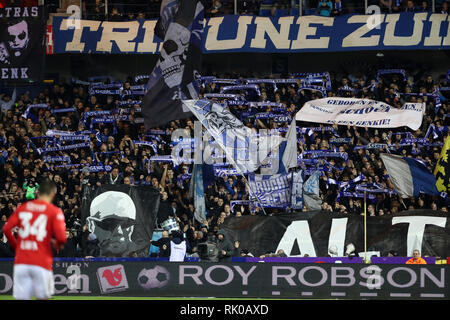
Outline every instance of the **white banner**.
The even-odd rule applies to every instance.
[[[296,121],[303,121],[329,124],[348,125],[362,127],[385,128],[394,128],[403,126],[407,126],[413,130],[417,130],[421,125],[425,108],[425,103],[406,103],[400,108],[393,107],[383,102],[368,99],[346,98],[332,97],[314,100],[305,103],[301,110],[296,115]]]

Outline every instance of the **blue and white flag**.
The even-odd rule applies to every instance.
[[[304,184],[303,187],[303,198],[305,206],[310,210],[319,210],[321,209],[322,201],[319,194],[319,172],[317,169],[308,179]]]
[[[413,158],[405,157],[389,154],[381,154],[381,158],[388,172],[390,179],[398,193],[403,198],[418,197],[420,193],[423,193],[431,195],[440,195],[440,194],[436,187],[436,181],[435,177],[428,169],[424,163]]]
[[[247,127],[227,109],[218,104],[205,100],[183,100],[184,105],[189,109],[208,131],[226,155],[227,161],[242,173],[245,172],[253,172],[260,167],[272,152],[275,153],[277,148],[285,139],[278,135],[256,135],[251,129]]]
[[[297,167],[297,140],[296,121],[294,118],[291,123],[288,131],[286,136],[286,140],[281,143],[279,151],[279,159],[281,160],[279,163],[278,173],[286,173],[291,168]]]
[[[286,208],[290,207],[291,201],[290,197],[291,195],[291,180],[292,174],[261,175],[257,174],[249,174],[249,186],[251,190],[251,196],[258,198],[259,202],[263,207],[274,208]]]

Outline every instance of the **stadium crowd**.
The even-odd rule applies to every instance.
[[[20,95],[4,90],[0,90],[0,208],[1,226],[20,203],[35,197],[40,180],[47,177],[54,181],[58,189],[55,203],[63,209],[67,222],[69,243],[59,256],[100,256],[98,240],[83,223],[80,210],[83,188],[112,184],[150,185],[160,190],[161,200],[158,216],[159,223],[172,216],[177,220],[181,230],[185,232],[189,243],[188,252],[192,254],[198,251],[198,244],[212,238],[220,242],[220,258],[228,258],[233,255],[246,255],[251,253],[219,235],[221,225],[227,217],[262,214],[260,209],[242,205],[230,206],[233,200],[249,200],[249,191],[242,177],[233,175],[216,177],[214,184],[205,190],[207,217],[202,223],[195,221],[193,200],[189,196],[190,175],[193,165],[150,161],[151,156],[172,154],[171,131],[184,127],[193,137],[194,119],[172,121],[165,126],[149,132],[139,120],[138,96],[127,96],[124,100],[133,101],[130,106],[118,107],[119,96],[89,94],[89,83],[78,82],[56,84],[43,90],[38,96],[31,96],[29,92]],[[349,74],[342,76],[330,75],[331,85],[325,92],[329,96],[368,98],[385,102],[397,108],[405,102],[426,102],[426,111],[421,128],[414,132],[405,127],[393,130],[338,126],[312,131],[302,131],[297,152],[313,150],[332,150],[348,153],[348,161],[340,158],[329,159],[320,175],[320,194],[323,202],[322,210],[358,215],[362,214],[362,201],[360,197],[339,196],[340,186],[332,181],[345,182],[363,175],[365,183],[375,183],[389,190],[394,189],[379,156],[382,149],[355,148],[373,143],[394,145],[390,153],[421,158],[432,172],[441,151],[440,145],[448,134],[449,110],[447,90],[440,93],[440,107],[432,94],[441,87],[450,87],[445,74],[439,76],[407,70],[405,74],[388,74],[377,77],[377,70],[367,70],[358,74]],[[370,202],[367,213],[371,216],[391,215],[404,210],[426,208],[448,212],[449,208],[443,197],[424,195],[416,199],[401,200],[395,193],[378,193]],[[305,102],[322,96],[321,92],[304,88],[300,79],[293,83],[277,84],[277,88],[269,84],[259,83],[260,96],[255,98],[261,102],[274,101],[284,105],[289,115],[294,116]],[[48,130],[76,131],[95,130],[89,134],[89,147],[39,154],[39,148],[56,147],[74,142],[39,138],[48,134]],[[229,107],[235,115],[243,120],[246,126],[261,129],[288,127],[289,121],[278,123],[271,119],[258,119],[242,115],[249,110],[245,104]],[[115,123],[99,123],[88,126],[84,120],[87,111],[116,110],[120,113],[131,112],[127,121],[115,120]],[[201,93],[219,93],[224,83],[209,82],[202,86]],[[405,136],[413,139],[427,137],[429,143],[399,144]],[[111,166],[111,172],[90,172],[88,166]],[[212,75],[225,78],[255,78],[254,74]],[[10,256],[12,251],[1,237],[1,256]],[[124,90],[137,83],[130,76],[124,83]],[[50,108],[26,109],[31,104],[47,104]],[[134,144],[136,140],[152,142],[156,147]],[[313,123],[297,122],[299,128],[315,127]],[[162,247],[169,234],[164,232],[162,240],[156,242]],[[282,211],[278,209],[265,209],[271,216]],[[73,108],[72,112],[54,112],[55,110]],[[268,106],[263,112],[273,112],[272,107]],[[345,138],[334,145],[335,138]],[[161,249],[160,255],[165,256],[165,250]],[[295,78],[285,74],[283,78]],[[420,95],[403,94],[414,92]],[[244,96],[249,92],[241,91]]]
[[[138,19],[155,18],[159,17],[159,12],[161,0],[140,1],[136,0],[127,3],[122,0],[108,0],[108,14],[105,14],[105,0],[92,0],[85,3],[85,16],[89,19],[95,20],[126,21]],[[237,3],[236,13],[243,14],[280,17],[278,16],[298,15],[298,0],[239,0]],[[362,14],[365,12],[364,5],[364,1],[356,0],[302,0],[302,15],[309,15],[336,16],[343,14]],[[413,12],[432,12],[432,0],[368,0],[368,6],[377,5],[383,13]],[[235,0],[204,0],[205,12],[206,17],[216,17],[235,13]],[[440,13],[449,13],[449,3],[445,0],[435,0],[435,12]]]
[[[82,2],[82,13],[84,18],[93,20],[126,21],[139,19],[159,18],[161,0],[135,0],[131,1],[117,0],[87,0]],[[238,0],[236,10],[237,14],[245,14],[265,16],[275,16],[298,15],[298,0]],[[361,14],[365,13],[364,1],[358,0],[302,0],[302,15],[311,15],[334,16],[356,13]],[[368,0],[368,6],[377,5],[383,13],[413,12],[432,12],[432,0]],[[235,13],[235,0],[204,0],[205,12],[207,17],[221,16]],[[38,0],[0,0],[0,8],[8,6],[38,6]],[[46,0],[45,4],[49,13],[54,13],[73,3],[55,0]],[[435,13],[450,13],[449,0],[435,0]]]

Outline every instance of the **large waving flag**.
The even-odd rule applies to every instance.
[[[286,140],[281,143],[279,150],[279,159],[278,174],[284,173],[288,172],[290,168],[294,168],[297,167],[297,136],[296,123],[296,119],[294,118],[291,123],[288,131],[286,135]]]
[[[428,169],[425,164],[418,160],[412,158],[399,156],[390,154],[381,154],[381,158],[387,170],[393,184],[399,195],[403,198],[418,197],[420,193],[423,193],[431,195],[440,195],[440,194],[436,187],[436,180],[433,174]]]
[[[434,174],[436,178],[436,186],[439,192],[448,192],[450,189],[450,134],[446,139],[439,158],[434,171]]]
[[[308,179],[303,185],[303,199],[305,204],[309,211],[310,210],[320,210],[322,205],[322,201],[320,197],[319,190],[319,171],[315,171]]]
[[[189,118],[192,114],[182,106],[181,99],[198,99],[200,73],[202,62],[202,44],[204,9],[200,0],[164,0],[161,5],[161,14],[156,27],[157,36],[164,38],[159,59],[151,75],[146,88],[147,92],[144,98],[142,106],[142,112],[144,116],[144,123],[147,128],[160,126],[172,120]]]
[[[227,160],[242,174],[253,172],[258,169],[271,153],[275,151],[278,147],[285,139],[279,135],[263,135],[259,136],[251,129],[247,127],[238,119],[225,107],[207,100],[183,100],[184,105],[189,109],[208,131],[220,147],[225,153]]]

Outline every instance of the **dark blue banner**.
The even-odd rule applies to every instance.
[[[336,17],[310,16],[262,17],[242,15],[243,16],[231,15],[206,19],[203,41],[203,53],[238,52],[316,52],[361,50],[422,49],[450,49],[449,19],[447,14],[415,13],[402,13],[397,14],[364,15],[347,15]],[[157,20],[139,20],[123,22],[80,20],[76,21],[61,17],[53,17],[54,53],[109,53],[118,54],[131,53],[135,54],[140,53],[154,54],[159,52],[161,40],[156,36],[154,30]]]

